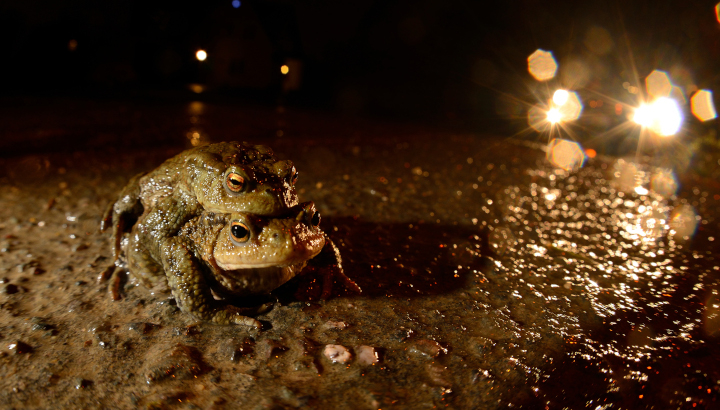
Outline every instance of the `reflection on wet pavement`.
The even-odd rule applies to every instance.
[[[718,211],[720,166],[716,161],[703,176],[648,159],[592,158],[582,166],[556,167],[538,145],[480,135],[463,135],[388,124],[348,124],[315,114],[284,112],[284,137],[276,138],[276,112],[206,104],[200,109],[177,108],[175,120],[164,117],[170,108],[139,107],[135,111],[161,125],[146,132],[106,112],[124,133],[103,138],[139,143],[101,152],[75,146],[70,155],[25,152],[3,159],[0,205],[1,338],[4,378],[0,399],[3,407],[17,406],[25,400],[41,408],[50,400],[62,407],[183,408],[192,404],[200,407],[365,408],[596,408],[716,408],[720,383],[720,264],[717,259]],[[194,144],[186,132],[193,126],[207,139],[252,139],[293,160],[300,173],[299,197],[314,201],[323,215],[323,227],[341,250],[346,271],[366,291],[359,296],[337,289],[333,298],[321,302],[318,275],[309,271],[274,292],[279,302],[272,311],[258,317],[267,327],[263,332],[195,323],[180,315],[172,302],[141,287],[125,286],[126,298],[114,303],[94,280],[110,254],[109,239],[95,232],[103,208],[131,176]],[[147,146],[147,132],[168,132],[167,145]],[[80,123],[80,141],[95,141]],[[39,389],[49,393],[49,399],[37,398]]]

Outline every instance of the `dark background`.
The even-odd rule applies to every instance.
[[[243,0],[237,9],[230,0],[187,3],[169,2],[76,0],[59,2],[9,1],[0,2],[0,35],[2,48],[0,96],[59,96],[101,98],[225,99],[262,104],[281,104],[327,110],[345,115],[405,119],[476,128],[489,121],[524,117],[528,104],[536,103],[539,88],[551,86],[578,87],[587,99],[602,96],[630,103],[632,98],[622,87],[623,82],[642,86],[643,78],[655,68],[668,71],[678,85],[719,89],[720,24],[716,20],[713,1],[552,2],[530,0],[486,2],[465,0],[423,1],[384,0],[352,2],[328,0],[291,1]],[[568,61],[581,61],[590,71],[583,84],[564,84],[561,75],[548,85],[535,82],[527,71],[527,57],[537,48],[552,50],[562,69]],[[588,31],[599,28],[609,34],[611,45],[600,50],[588,43]],[[280,73],[279,67],[289,62],[301,64],[301,74],[291,81]],[[187,85],[194,83],[206,85],[202,96],[194,95]],[[196,50],[207,49],[209,58],[201,63],[194,58]]]

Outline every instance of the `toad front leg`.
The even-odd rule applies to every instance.
[[[239,324],[261,328],[260,322],[252,318],[243,315],[240,308],[230,305],[220,305],[212,296],[210,287],[206,282],[199,265],[190,250],[190,245],[182,238],[174,237],[164,241],[161,251],[163,265],[170,289],[181,311],[191,314],[204,320],[211,321],[219,325]]]

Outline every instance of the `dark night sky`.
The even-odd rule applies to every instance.
[[[244,0],[237,10],[230,1],[196,2],[192,5],[124,0],[105,2],[84,0],[48,2],[14,0],[0,3],[0,34],[4,44],[1,73],[5,81],[2,93],[10,95],[41,94],[115,96],[154,90],[185,90],[188,83],[204,83],[211,92],[264,102],[275,102],[280,97],[293,104],[352,112],[415,118],[426,116],[458,118],[497,116],[497,97],[507,93],[528,100],[534,85],[526,69],[526,57],[537,48],[552,50],[562,68],[577,60],[590,69],[583,86],[609,95],[626,80],[634,84],[633,63],[641,79],[655,67],[675,73],[677,82],[690,82],[702,88],[719,88],[720,24],[716,21],[712,1],[633,2],[552,2],[532,0],[483,2],[467,0],[425,1],[382,0],[361,2]],[[278,68],[289,59],[302,62],[302,82],[299,90],[282,92],[283,77]],[[588,33],[600,30],[611,41],[598,48]],[[208,49],[209,59],[201,64],[193,56],[198,48]],[[70,41],[75,40],[78,47],[71,51]]]

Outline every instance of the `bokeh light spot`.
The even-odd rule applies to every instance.
[[[683,91],[681,87],[675,86],[673,85],[671,90],[670,97],[671,98],[676,101],[680,105],[685,105],[687,104],[687,100]]]
[[[566,103],[569,97],[569,92],[565,90],[560,89],[555,91],[553,95],[553,101],[556,105],[560,106]]]
[[[232,6],[235,8],[239,8],[241,5],[241,1],[239,0],[233,0],[232,2]]]
[[[672,91],[673,86],[671,82],[667,73],[663,71],[659,70],[654,70],[651,74],[646,77],[646,88],[649,95],[655,98],[664,97],[669,97]]]
[[[614,42],[609,32],[603,28],[598,26],[594,26],[589,28],[584,39],[584,43],[591,52],[597,55],[605,55],[614,49]]]
[[[712,92],[708,90],[699,90],[691,99],[691,109],[693,114],[701,121],[706,121],[717,118],[717,114],[714,105]]]
[[[280,69],[281,73],[284,75],[288,74],[289,72],[289,66],[287,65],[282,65]]]
[[[551,52],[540,49],[538,49],[528,57],[528,69],[530,74],[538,81],[546,81],[554,78],[558,68],[557,63]]]
[[[207,52],[204,50],[201,49],[196,52],[196,56],[197,60],[201,61],[205,61],[207,58]]]
[[[697,217],[696,219],[697,214],[692,206],[688,205],[681,205],[673,211],[670,221],[671,236],[675,239],[682,239],[686,240],[691,238],[694,234],[698,224]]]
[[[720,24],[720,3],[718,3],[717,5],[716,3],[715,10],[716,15],[716,19]]]
[[[651,189],[658,194],[666,198],[667,198],[675,194],[678,188],[678,184],[675,176],[672,170],[668,169],[662,169],[655,172],[651,178]]]
[[[558,104],[562,121],[570,121],[578,119],[582,111],[583,107],[578,96],[576,92],[569,92],[565,91],[567,96],[563,104]]]
[[[530,126],[538,132],[542,133],[549,130],[551,126],[551,124],[548,118],[548,111],[539,106],[535,105],[529,109],[528,114],[528,122]]]
[[[707,335],[713,337],[720,336],[720,298],[715,294],[711,294],[706,301],[705,305],[704,320],[704,330]],[[712,292],[716,294],[716,291]]]
[[[585,155],[579,143],[562,139],[553,139],[548,145],[547,154],[547,158],[554,166],[568,171],[577,169],[583,166]]]

